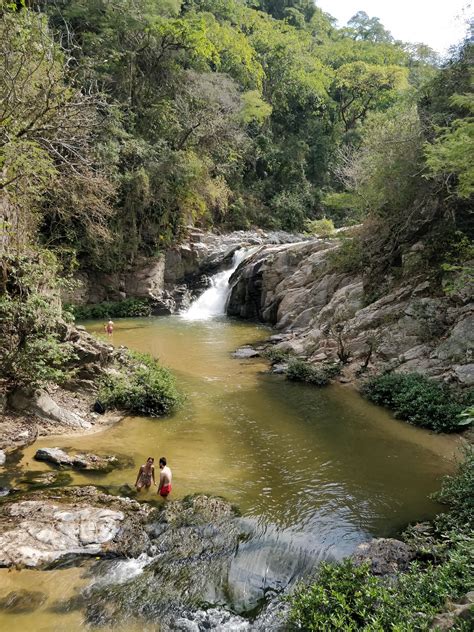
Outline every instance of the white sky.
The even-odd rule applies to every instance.
[[[472,13],[472,3],[468,0],[316,0],[316,5],[336,18],[341,26],[345,25],[352,16],[359,11],[364,11],[371,17],[378,17],[386,29],[390,31],[395,38],[408,42],[423,42],[441,53],[445,53],[448,47],[461,41],[465,36],[467,29],[466,21]]]

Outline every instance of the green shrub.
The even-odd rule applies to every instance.
[[[458,430],[466,423],[458,417],[466,406],[455,393],[446,386],[419,374],[413,373],[399,374],[391,373],[372,378],[363,386],[362,391],[365,396],[376,404],[386,406],[394,411],[396,416],[418,426],[432,429],[438,432],[450,432]]]
[[[304,224],[305,230],[306,233],[320,237],[332,237],[335,233],[335,229],[334,224],[332,220],[325,217],[321,219],[313,220],[306,220]]]
[[[273,364],[277,364],[279,363],[286,362],[290,359],[291,355],[289,351],[282,349],[274,347],[269,347],[263,352],[263,356],[267,359]]]
[[[306,361],[299,359],[292,359],[289,363],[287,371],[287,378],[293,381],[299,381],[319,386],[326,386],[329,382],[329,378],[323,370],[314,367]]]
[[[445,561],[437,566],[430,564],[423,568],[416,562],[412,563],[408,572],[399,574],[396,581],[388,583],[372,575],[368,564],[357,566],[348,558],[339,565],[324,563],[320,566],[316,580],[309,585],[300,585],[290,598],[289,624],[291,629],[310,631],[363,630],[377,632],[388,630],[399,632],[407,630],[430,630],[432,618],[445,607],[447,599],[458,599],[472,588],[472,539],[463,538],[458,540],[449,552]]]
[[[96,304],[84,305],[66,305],[65,308],[73,314],[76,320],[106,319],[110,318],[127,317],[136,317],[149,316],[151,313],[151,307],[150,302],[146,299],[129,298],[122,301],[110,302],[104,302]]]
[[[169,370],[159,365],[158,361],[147,354],[129,353],[129,364],[120,375],[107,375],[103,380],[100,386],[97,401],[104,410],[111,409],[127,410],[132,413],[156,417],[172,413],[182,401],[181,396],[177,390],[174,377]]]
[[[20,386],[30,388],[42,387],[50,383],[58,384],[68,379],[68,365],[75,358],[72,346],[62,340],[65,318],[61,308],[60,295],[61,282],[58,278],[58,263],[56,257],[46,250],[32,248],[22,254],[6,254],[1,258],[0,265],[2,279],[0,290],[0,375],[8,391]]]
[[[462,530],[469,532],[474,532],[474,447],[471,444],[464,449],[464,458],[459,466],[458,472],[453,476],[446,476],[443,480],[441,490],[432,496],[440,502],[449,505],[450,511],[448,515],[450,524],[454,524],[457,531]]]

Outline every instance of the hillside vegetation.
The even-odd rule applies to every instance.
[[[184,236],[188,224],[221,228],[266,227],[299,230],[315,228],[321,218],[331,219],[336,226],[363,223],[358,235],[343,245],[337,265],[364,272],[368,302],[383,280],[395,278],[404,250],[423,238],[425,246],[418,262],[448,290],[472,277],[472,216],[469,211],[473,187],[472,46],[466,41],[442,64],[430,47],[397,42],[378,20],[359,11],[343,29],[310,1],[176,0],[1,0],[1,182],[2,196],[0,310],[6,326],[1,345],[1,372],[20,364],[25,343],[17,335],[17,319],[23,319],[27,333],[44,331],[42,323],[52,309],[54,322],[61,318],[60,303],[49,300],[47,314],[33,297],[56,292],[54,279],[79,267],[106,272],[120,270],[141,255],[155,255]],[[41,262],[42,278],[31,272],[28,261]],[[36,342],[29,345],[28,364],[34,361]]]

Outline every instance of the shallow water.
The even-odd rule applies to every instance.
[[[454,438],[433,435],[392,419],[389,413],[365,401],[350,387],[334,386],[323,389],[287,382],[283,377],[266,374],[267,364],[261,361],[232,359],[231,352],[240,345],[264,339],[269,333],[264,327],[222,319],[190,322],[177,317],[117,321],[111,343],[151,353],[172,369],[187,399],[182,409],[170,419],[127,418],[106,431],[82,437],[62,437],[42,439],[26,450],[18,466],[22,469],[49,470],[49,465],[33,461],[35,450],[45,445],[132,455],[135,467],[100,476],[73,473],[73,484],[94,483],[113,486],[134,483],[138,466],[149,456],[166,456],[173,471],[173,498],[180,498],[195,491],[223,495],[241,508],[243,529],[249,530],[250,538],[240,548],[231,569],[234,590],[233,601],[250,609],[256,593],[250,575],[261,585],[277,590],[314,565],[321,558],[340,558],[370,536],[390,536],[410,521],[432,517],[441,508],[427,497],[439,487],[439,479],[453,468]],[[33,627],[32,615],[0,615],[0,628],[8,624],[8,629],[80,630],[80,613],[59,614],[48,611],[48,603],[41,610],[41,626]],[[78,569],[47,572],[71,594],[85,580]],[[35,574],[52,599],[54,581],[44,582],[38,571],[11,572],[7,581],[26,588]],[[2,581],[8,573],[0,571],[0,598],[12,589]],[[88,323],[88,330],[101,334],[103,323]],[[156,497],[150,492],[141,495],[145,500]]]

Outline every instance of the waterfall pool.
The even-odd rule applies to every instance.
[[[83,473],[72,473],[72,484],[133,485],[139,465],[151,454],[156,459],[165,454],[173,471],[173,497],[178,498],[197,492],[221,495],[237,505],[242,513],[241,522],[249,535],[237,552],[230,579],[235,590],[232,606],[236,611],[250,611],[269,588],[276,592],[307,572],[321,559],[338,559],[350,553],[357,544],[374,536],[391,536],[410,521],[432,518],[441,508],[428,497],[439,487],[440,478],[452,470],[456,439],[430,434],[393,419],[389,413],[363,400],[350,386],[333,386],[321,389],[286,381],[282,376],[269,375],[264,361],[234,359],[230,353],[245,343],[254,343],[267,337],[269,331],[260,326],[221,318],[197,321],[174,317],[117,320],[111,343],[151,353],[172,369],[186,398],[183,408],[170,418],[158,419],[128,417],[109,429],[85,436],[43,438],[25,450],[17,471],[50,469],[47,464],[32,461],[38,447],[69,447],[84,450],[127,454],[133,458],[133,467],[92,478]],[[79,630],[84,628],[80,609],[62,609],[57,606],[93,581],[88,563],[78,567],[43,571],[0,571],[0,599],[12,590],[40,588],[48,599],[35,613],[10,614],[0,610],[0,628],[7,630]],[[88,331],[101,335],[103,323],[86,323]],[[136,630],[159,629],[136,620]],[[133,561],[134,574],[142,569]],[[123,629],[135,630],[133,621]]]

